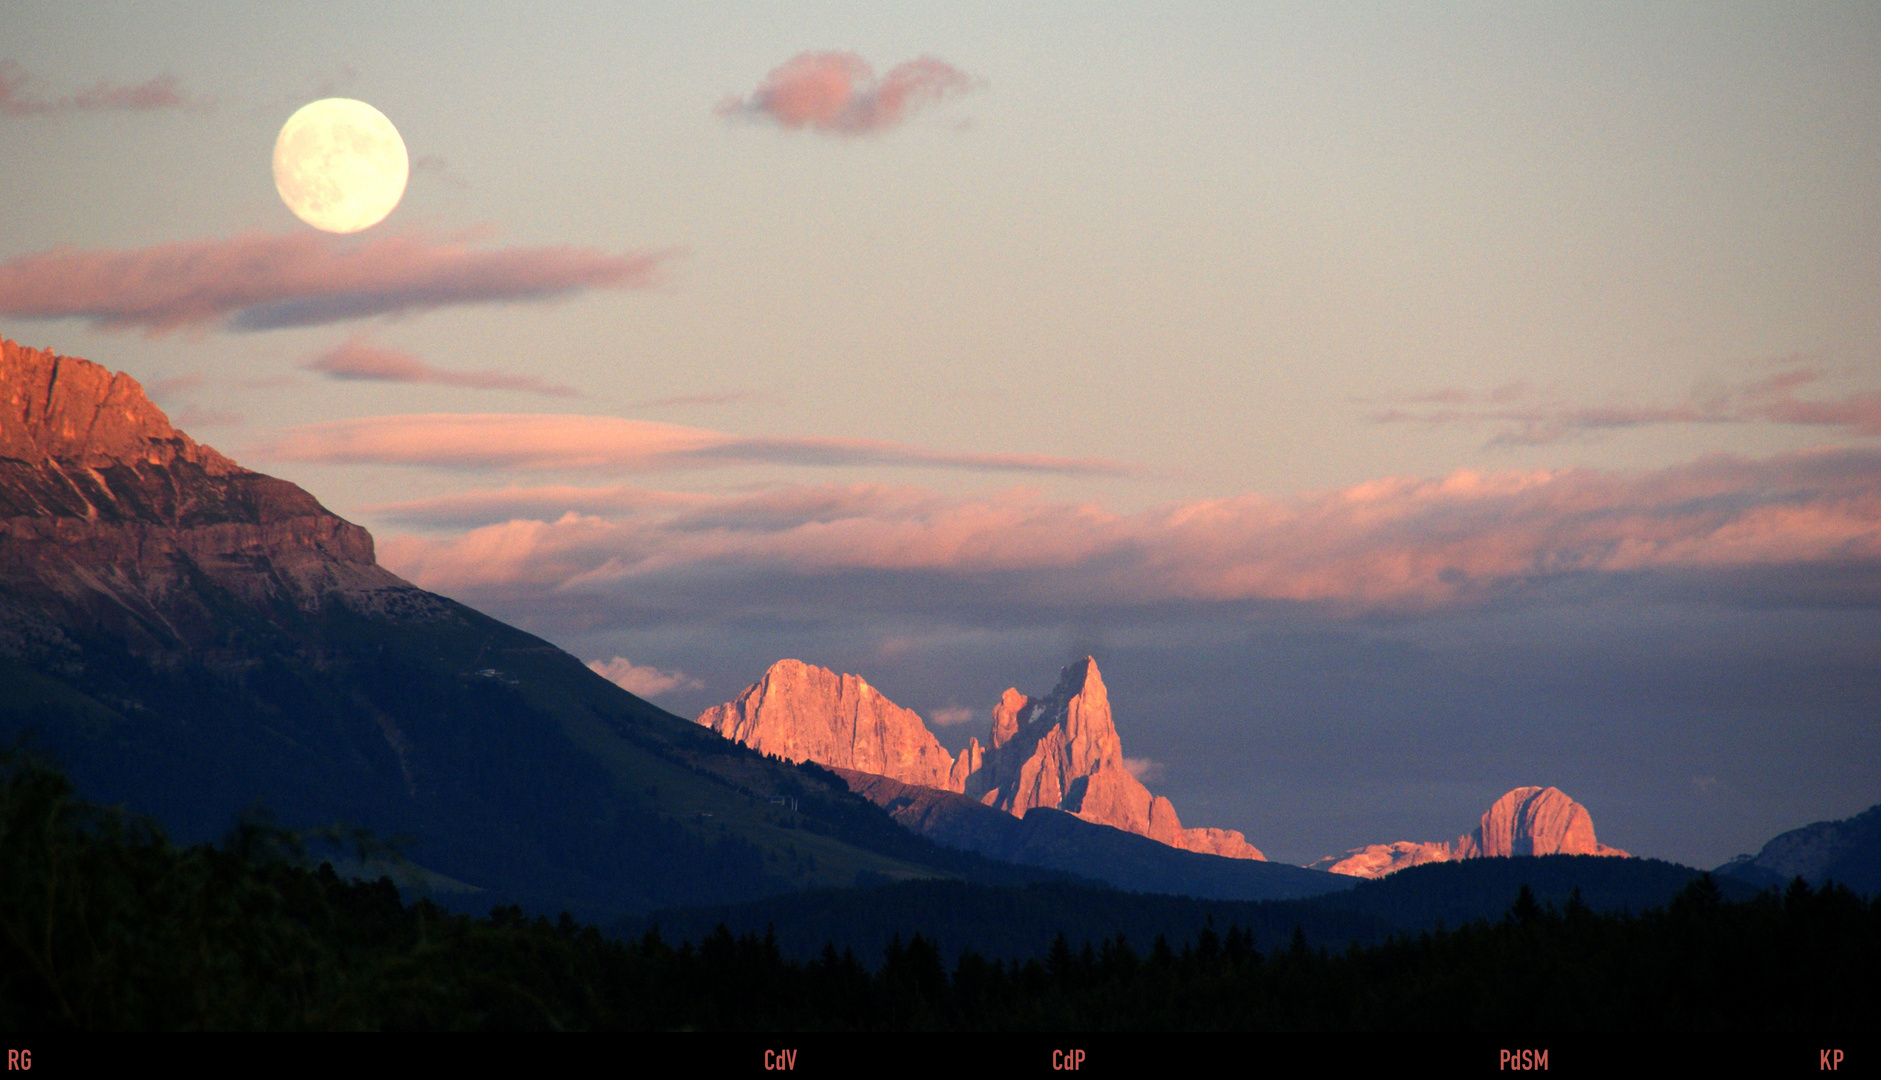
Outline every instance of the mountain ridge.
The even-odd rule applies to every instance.
[[[861,678],[789,659],[778,661],[733,700],[703,711],[695,722],[724,736],[792,760],[806,760],[959,794],[1020,819],[1041,806],[1151,839],[1175,849],[1261,862],[1266,857],[1236,830],[1184,827],[1170,800],[1152,794],[1127,767],[1100,671],[1093,656],[1063,667],[1051,693],[1035,699],[1009,687],[993,708],[987,745],[972,737],[957,757],[946,752],[916,714],[888,700]]]
[[[1351,849],[1339,856],[1328,856],[1307,865],[1311,868],[1364,878],[1379,878],[1418,865],[1493,857],[1520,857],[1565,854],[1628,858],[1628,852],[1598,842],[1587,809],[1555,787],[1525,786],[1506,792],[1484,813],[1477,828],[1450,842],[1399,841]]]
[[[0,342],[0,740],[25,739],[64,768],[84,797],[154,816],[182,843],[210,839],[259,802],[294,829],[342,821],[407,841],[406,855],[426,870],[477,888],[479,902],[512,901],[604,919],[668,904],[746,899],[802,888],[930,877],[1023,881],[1056,876],[944,848],[902,829],[836,779],[781,763],[718,737],[617,687],[550,643],[409,583],[377,565],[371,536],[290,482],[248,470],[174,428],[133,379],[82,359]]]

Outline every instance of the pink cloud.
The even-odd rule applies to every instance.
[[[668,671],[647,665],[637,665],[623,657],[617,656],[607,661],[595,661],[588,664],[589,668],[629,692],[642,697],[652,697],[677,689],[703,689],[703,683],[679,670]]]
[[[612,254],[567,246],[474,250],[456,241],[437,241],[414,235],[392,235],[365,240],[310,231],[277,236],[253,234],[221,240],[175,242],[141,249],[83,250],[62,246],[0,262],[0,314],[29,318],[85,318],[102,329],[141,329],[150,335],[212,324],[253,331],[426,311],[445,306],[552,300],[591,289],[648,288],[671,252]]]
[[[964,706],[950,705],[933,710],[929,717],[929,723],[939,727],[949,727],[969,723],[979,718],[980,712]]]
[[[554,520],[566,515],[629,515],[654,510],[670,510],[712,501],[710,496],[669,492],[628,486],[588,487],[553,485],[485,490],[377,505],[365,509],[371,516],[427,527],[464,527],[518,519]]]
[[[432,367],[409,352],[377,346],[356,337],[307,361],[301,367],[321,372],[337,380],[437,384],[482,389],[517,390],[552,396],[580,396],[573,387],[547,383],[537,378],[493,371],[453,372]]]
[[[1043,456],[953,453],[873,440],[796,437],[747,437],[673,424],[602,416],[511,414],[426,414],[375,417],[310,425],[290,430],[269,449],[275,457],[305,461],[413,465],[450,468],[559,469],[634,471],[708,467],[755,462],[807,465],[900,465],[980,470],[1116,475],[1126,471],[1115,462]]]
[[[113,85],[101,80],[90,88],[62,99],[48,100],[30,95],[24,89],[31,78],[13,61],[0,59],[0,115],[17,117],[62,115],[81,111],[126,110],[138,111],[171,108],[202,107],[181,95],[175,76],[163,75],[132,86]]]
[[[1521,382],[1478,393],[1456,388],[1386,399],[1395,406],[1372,414],[1373,423],[1414,422],[1437,425],[1497,423],[1503,425],[1489,445],[1545,445],[1598,432],[1668,424],[1717,424],[1776,423],[1842,428],[1858,436],[1881,435],[1881,391],[1853,391],[1825,400],[1798,398],[1795,391],[1827,380],[1827,372],[1800,360],[1784,359],[1785,370],[1763,378],[1696,390],[1683,401],[1660,404],[1585,405],[1541,393]]]
[[[380,547],[388,565],[430,588],[571,591],[647,588],[724,577],[755,596],[793,581],[828,582],[847,576],[880,583],[876,601],[893,605],[917,580],[932,581],[951,602],[1040,609],[1293,601],[1361,609],[1470,603],[1537,582],[1643,573],[1809,567],[1852,568],[1871,577],[1881,565],[1881,451],[1836,450],[1750,460],[1721,456],[1670,469],[1627,475],[1575,469],[1498,473],[1459,472],[1440,479],[1393,478],[1285,500],[1252,495],[1177,504],[1129,514],[1022,493],[970,498],[874,485],[794,487],[762,492],[686,497],[660,507],[644,499],[629,516],[567,513],[553,520],[504,519],[452,537],[390,536]]]
[[[859,55],[841,52],[803,52],[772,71],[748,99],[730,98],[717,108],[721,116],[766,117],[789,129],[806,128],[842,135],[868,134],[894,127],[916,109],[971,90],[975,81],[943,61],[927,55],[897,66],[879,79]]]

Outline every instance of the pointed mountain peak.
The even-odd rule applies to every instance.
[[[1067,699],[1082,695],[1108,698],[1106,689],[1095,658],[1089,655],[1068,665],[1061,669],[1059,679],[1053,691],[1052,697]]]

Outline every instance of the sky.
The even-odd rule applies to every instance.
[[[1709,868],[1788,829],[1881,803],[1881,6],[1867,5],[880,3],[193,6],[13,2],[0,11],[0,335],[132,373],[185,431],[371,529],[391,570],[543,636],[683,716],[730,698],[785,656],[859,674],[927,719],[950,749],[983,732],[1001,689],[1043,693],[1071,658],[1098,657],[1126,751],[1190,824],[1240,829],[1272,857],[1301,863],[1365,843],[1455,838],[1510,787],[1553,784],[1588,806],[1604,843]],[[381,225],[344,238],[307,228],[280,201],[269,170],[275,134],[298,107],[326,95],[366,100],[399,128],[414,167],[404,199]]]

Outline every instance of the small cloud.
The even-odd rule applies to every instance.
[[[161,379],[151,384],[147,389],[149,396],[154,400],[166,400],[180,393],[200,388],[204,383],[203,377],[199,374],[192,373]]]
[[[951,705],[934,710],[930,718],[931,722],[938,727],[951,727],[971,722],[977,715],[976,711],[964,706]]]
[[[515,390],[551,396],[581,396],[574,388],[545,382],[533,377],[491,371],[455,372],[431,367],[409,352],[377,346],[358,338],[354,338],[303,363],[302,368],[321,372],[334,380],[437,384],[482,389]]]
[[[652,666],[635,665],[626,658],[617,656],[607,661],[592,661],[587,667],[629,692],[642,697],[652,697],[677,689],[685,690],[702,689],[703,683],[679,670],[666,671]]]
[[[1719,784],[1716,776],[1704,776],[1702,777],[1693,777],[1690,783],[1694,793],[1700,795],[1708,795]]]
[[[1166,768],[1162,763],[1146,758],[1138,758],[1124,757],[1123,763],[1126,770],[1140,782],[1145,784],[1161,779],[1166,773]]]
[[[897,66],[879,79],[860,55],[844,52],[803,52],[772,71],[748,99],[730,98],[720,104],[718,114],[730,117],[767,118],[791,130],[806,127],[826,133],[845,135],[869,134],[897,126],[906,115],[928,104],[969,92],[977,84],[972,78],[936,57],[924,56]]]
[[[136,85],[114,85],[101,79],[90,88],[64,98],[49,100],[31,95],[25,88],[31,78],[15,61],[0,59],[0,115],[16,117],[57,116],[86,111],[146,111],[168,108],[204,108],[208,103],[191,101],[180,94],[178,81],[173,75],[161,75]]]
[[[446,185],[459,190],[465,189],[469,186],[450,169],[446,159],[438,155],[425,155],[411,161],[410,169],[413,174],[430,174]]]

